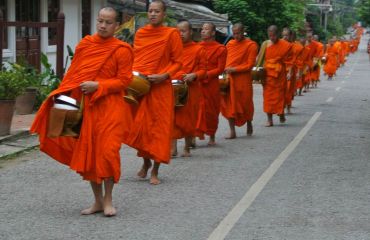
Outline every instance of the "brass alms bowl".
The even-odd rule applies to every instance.
[[[220,92],[223,96],[224,95],[228,94],[229,90],[230,82],[229,76],[225,73],[224,73],[220,75],[219,76],[219,84]]]
[[[263,84],[265,82],[266,78],[266,70],[262,67],[253,67],[251,71],[252,79],[255,81],[257,81]]]
[[[138,72],[133,71],[133,79],[127,89],[127,94],[128,95],[124,96],[125,101],[131,104],[138,104],[138,98],[146,94],[150,91],[151,85],[146,76],[141,74]]]
[[[327,60],[327,58],[326,57],[322,57],[321,60],[322,64],[326,64]]]
[[[174,93],[175,101],[175,106],[178,107],[184,106],[186,104],[188,97],[188,86],[184,81],[178,80],[173,80],[171,81]]]

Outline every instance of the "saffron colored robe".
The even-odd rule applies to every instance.
[[[236,69],[235,73],[228,74],[230,81],[230,90],[228,94],[221,97],[221,112],[224,117],[228,119],[232,118],[235,119],[235,125],[239,127],[244,125],[248,121],[252,121],[254,113],[253,94],[253,90],[251,70],[255,64],[258,51],[258,45],[253,40],[245,39],[241,41],[231,40],[227,45],[227,56],[226,67],[232,67]]]
[[[335,49],[336,47],[337,61],[337,70],[340,67],[341,63],[341,56],[342,50],[340,41],[336,41],[334,44]]]
[[[319,46],[317,41],[312,40],[308,45],[309,49],[310,49],[309,58],[309,70],[306,74],[305,79],[305,84],[309,84],[311,81],[315,81],[316,74],[315,73],[315,66],[318,61],[317,56],[318,55],[317,53],[319,50]]]
[[[289,57],[292,44],[284,40],[280,39],[276,43],[269,46],[268,45],[266,49],[264,66],[266,70],[266,75],[267,75],[265,84],[263,86],[263,100],[264,98],[263,107],[265,113],[274,114],[283,114],[284,112],[285,101],[286,85],[286,73],[285,60]]]
[[[182,63],[182,55],[183,47],[180,35],[177,29],[163,26],[157,27],[150,25],[146,25],[138,30],[135,36],[134,45],[134,51],[135,57],[133,66],[133,70],[145,75],[169,73],[170,77],[166,80],[158,84],[151,84],[151,88],[149,92],[141,98],[140,102],[135,114],[134,119],[129,136],[125,139],[124,143],[138,150],[138,156],[154,160],[159,163],[169,163],[174,119],[174,98],[171,80],[177,72],[181,69]]]
[[[40,149],[56,160],[67,165],[81,175],[83,179],[99,183],[105,178],[113,177],[114,182],[118,182],[120,175],[120,157],[119,152],[123,138],[128,134],[131,114],[123,99],[124,91],[131,81],[132,75],[133,53],[130,46],[115,38],[104,39],[96,35],[85,37],[77,46],[73,60],[70,67],[58,89],[52,92],[41,106],[31,127],[31,133],[39,133]],[[84,97],[83,120],[79,138],[67,137],[47,138],[47,128],[50,109],[53,105],[53,96],[64,93],[68,93],[76,99],[81,99],[80,84],[86,81],[95,81],[100,82],[97,91]]]
[[[339,49],[336,47],[338,46],[328,44],[327,47],[325,56],[326,56],[327,61],[324,67],[324,70],[326,74],[330,77],[332,77],[336,72],[338,67]]]
[[[289,59],[285,62],[286,66],[287,74],[290,70],[291,72],[291,78],[287,83],[287,87],[285,103],[287,107],[292,105],[292,101],[294,97],[294,94],[296,90],[296,84],[297,78],[296,80],[297,70],[296,61],[299,56],[302,52],[304,48],[300,43],[295,42],[293,43],[292,44],[291,53]]]
[[[200,124],[202,123],[200,114],[204,113],[204,104],[203,95],[201,87],[201,83],[206,75],[206,62],[207,60],[204,48],[195,42],[192,42],[184,44],[183,59],[183,65],[181,70],[175,75],[175,79],[179,79],[182,80],[184,74],[195,73],[196,75],[196,79],[188,84],[188,98],[186,103],[184,106],[175,108],[175,121],[173,135],[174,140],[186,137],[198,137],[203,138],[202,132],[206,131],[206,126]]]
[[[315,53],[315,58],[320,62],[321,59],[324,55],[324,46],[321,42],[315,41],[315,42],[317,45],[317,49]],[[320,77],[321,68],[319,63],[319,65],[315,68],[317,69],[313,69],[312,73],[312,77],[311,77],[313,81],[318,81]]]
[[[220,111],[220,106],[221,96],[219,86],[219,81],[218,76],[223,73],[226,63],[227,51],[225,46],[215,41],[209,42],[201,42],[200,45],[205,48],[207,59],[207,70],[206,77],[202,83],[202,90],[205,102],[205,114],[202,116],[206,116],[202,120],[206,126],[206,130],[204,133],[211,136],[215,134],[217,130],[218,126],[219,117]]]
[[[298,55],[295,62],[297,69],[298,73],[299,73],[297,78],[296,81],[296,89],[300,89],[303,88],[304,84],[305,74],[308,72],[304,70],[307,69],[308,69],[309,61],[310,63],[309,56],[310,50],[308,46],[305,46],[301,45],[301,47],[303,47],[302,53]]]

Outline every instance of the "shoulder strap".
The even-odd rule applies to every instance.
[[[257,58],[257,65],[255,66],[260,67],[262,66],[264,62],[265,54],[267,46],[268,40],[264,41],[261,47],[261,49]]]

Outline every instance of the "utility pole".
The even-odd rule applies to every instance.
[[[149,8],[149,6],[151,2],[150,0],[146,0],[146,12],[148,12]]]

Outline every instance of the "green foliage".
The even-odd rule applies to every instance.
[[[288,27],[296,31],[304,27],[304,18],[305,20],[304,12],[306,1],[304,0],[261,0],[257,1],[253,0],[215,0],[214,4],[216,11],[223,13],[228,13],[230,20],[234,23],[241,22],[247,27],[247,31],[250,37],[260,43],[267,38],[266,30],[271,25],[277,25],[279,28]]]
[[[359,0],[356,5],[356,8],[360,18],[365,24],[366,25],[370,25],[370,0]]]
[[[25,67],[17,64],[11,64],[9,63],[7,67],[2,66],[2,71],[0,71],[0,99],[6,99],[11,100],[22,94],[25,90],[26,88],[30,86],[30,80],[26,77],[28,74]]]
[[[43,53],[41,55],[41,63],[43,67],[43,69],[41,73],[36,74],[36,76],[38,80],[38,93],[36,101],[36,108],[40,106],[43,101],[44,101],[51,91],[55,90],[59,85],[61,81],[57,75],[56,75],[54,70],[48,60],[47,56]]]
[[[320,39],[324,40],[333,35],[340,36],[344,34],[346,29],[357,21],[357,16],[354,8],[355,0],[339,0],[333,1],[333,11],[328,14],[327,31],[324,30],[323,21],[319,20],[323,16],[319,7],[312,4],[317,2],[313,0],[225,0],[215,0],[214,4],[216,11],[223,13],[227,13],[232,23],[241,22],[247,27],[247,31],[250,37],[260,43],[267,38],[266,29],[271,25],[276,25],[281,29],[288,26],[299,34],[305,34],[305,21],[309,22],[315,34],[319,35]],[[359,0],[361,7],[358,7],[364,19],[367,18],[370,22],[370,0]]]

